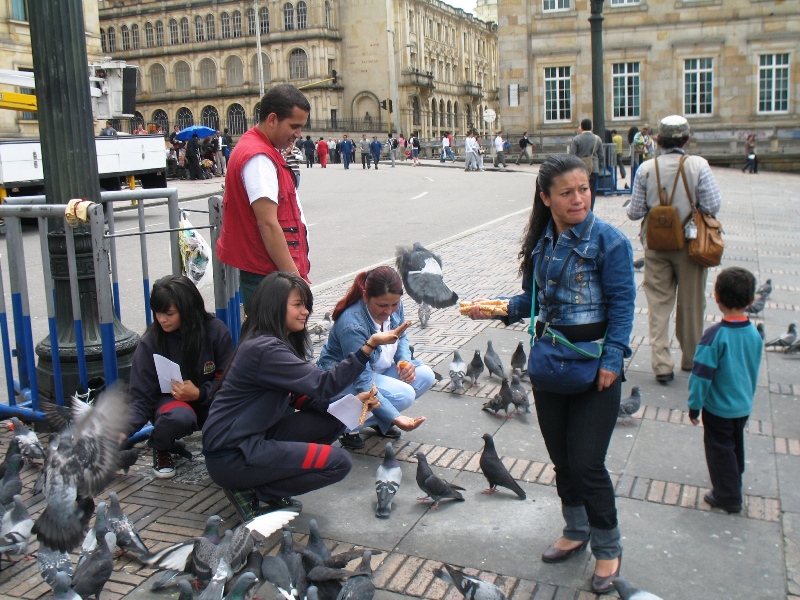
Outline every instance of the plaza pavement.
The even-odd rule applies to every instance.
[[[427,329],[414,324],[408,331],[417,356],[446,377],[407,412],[429,418],[423,426],[394,443],[405,476],[389,520],[374,518],[374,476],[386,440],[370,437],[364,450],[353,453],[353,472],[340,484],[302,496],[304,511],[291,524],[301,542],[310,517],[318,521],[323,537],[338,550],[361,544],[384,551],[373,558],[378,599],[392,600],[404,598],[455,599],[459,594],[431,574],[443,561],[501,585],[511,600],[589,600],[593,560],[587,551],[560,565],[544,565],[539,555],[560,533],[562,522],[552,468],[534,414],[505,420],[480,410],[482,404],[499,390],[499,381],[482,375],[479,385],[461,396],[443,391],[452,350],[459,349],[466,361],[490,339],[507,364],[518,341],[527,342],[526,323],[506,328],[494,321],[469,321],[452,308],[434,311]],[[625,395],[636,384],[642,389],[643,407],[627,425],[617,425],[606,460],[615,485],[624,550],[622,576],[665,599],[751,599],[800,598],[800,357],[769,351],[764,355],[753,413],[746,432],[745,509],[736,516],[712,509],[701,500],[709,485],[702,444],[702,428],[690,425],[686,408],[687,375],[679,372],[670,385],[657,384],[650,369],[646,300],[638,293],[631,346],[634,353],[626,362]],[[799,176],[773,173],[746,175],[736,170],[713,169],[724,195],[721,217],[727,245],[723,266],[738,265],[752,270],[761,281],[772,277],[774,289],[763,315],[768,338],[776,337],[798,318],[800,284],[798,218],[800,205]],[[152,480],[147,453],[126,477],[119,477],[113,485],[149,545],[155,549],[199,533],[208,515],[219,513],[230,526],[237,524],[230,506],[205,472],[202,456],[182,465],[173,480]],[[463,299],[515,294],[519,287],[516,256],[526,217],[516,216],[444,242],[434,249],[443,258],[445,277]],[[466,488],[464,503],[444,502],[437,512],[416,498],[414,451],[424,451],[437,474]],[[480,493],[487,485],[477,466],[484,432],[492,433],[500,456],[528,494],[524,502],[502,489],[491,497]],[[155,573],[127,557],[119,559],[102,598],[164,598],[177,592],[152,593],[146,585]],[[0,598],[44,598],[48,591],[33,562],[20,561],[0,572]],[[622,207],[624,197],[598,197],[595,213],[621,229],[631,240],[636,258],[642,255],[637,223],[628,222]],[[342,296],[350,281],[335,281],[315,287],[315,322]],[[43,509],[43,499],[28,497],[39,467],[24,469],[25,501],[34,512]],[[707,324],[720,319],[710,294],[718,268],[709,270]],[[272,535],[265,544],[267,551],[277,552],[278,536]],[[416,321],[416,306],[407,299],[406,315]],[[267,585],[257,593],[261,598],[275,597]],[[189,441],[196,450],[201,443],[197,434]],[[637,285],[641,288],[643,272],[636,272]]]

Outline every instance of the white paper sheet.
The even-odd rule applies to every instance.
[[[344,424],[349,430],[359,429],[359,422],[363,405],[359,399],[353,395],[349,394],[339,400],[333,403],[328,406],[328,412],[334,416]],[[372,412],[368,411],[365,418],[368,419],[372,417]]]
[[[160,387],[162,393],[167,394],[171,393],[171,389],[172,381],[184,382],[180,369],[180,366],[176,363],[159,354],[154,354],[154,360]]]

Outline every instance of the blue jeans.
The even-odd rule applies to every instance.
[[[349,169],[350,162],[350,153],[348,152],[342,152],[341,154],[341,158],[343,162],[344,166],[345,169]]]

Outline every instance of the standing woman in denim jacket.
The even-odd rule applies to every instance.
[[[398,273],[387,265],[358,274],[346,295],[336,304],[332,316],[334,322],[317,363],[318,368],[326,370],[337,364],[362,345],[375,333],[395,329],[405,322],[401,297],[403,292],[402,281]],[[434,375],[431,368],[411,358],[407,335],[403,332],[396,344],[386,345],[374,350],[365,369],[359,377],[345,392],[354,394],[369,391],[374,383],[377,387],[380,407],[373,411],[373,417],[365,423],[375,434],[390,438],[400,438],[401,432],[414,430],[425,421],[424,417],[408,417],[400,414],[433,385]],[[365,444],[357,432],[350,432],[340,438],[341,445],[351,449],[363,448]]]
[[[613,487],[604,461],[619,411],[623,360],[631,355],[629,341],[632,329],[635,294],[631,244],[620,231],[592,215],[589,174],[583,162],[575,156],[559,155],[548,158],[542,165],[538,175],[533,209],[520,254],[523,293],[510,299],[506,324],[531,316],[533,276],[536,284],[538,315],[536,321],[536,337],[543,336],[545,322],[549,322],[572,343],[598,340],[606,336],[595,384],[582,394],[563,394],[537,389],[533,390],[539,424],[551,459],[555,467],[557,488],[566,525],[560,538],[543,553],[542,560],[549,563],[562,562],[586,547],[590,540],[596,563],[591,585],[595,593],[605,593],[613,588],[612,579],[619,574],[622,550]],[[483,319],[483,313],[475,306],[468,316]],[[554,290],[562,266],[567,269]],[[545,299],[550,299],[549,311],[544,310]]]

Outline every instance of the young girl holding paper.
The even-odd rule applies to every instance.
[[[127,434],[132,435],[148,422],[152,422],[154,426],[149,442],[153,449],[153,475],[158,478],[172,478],[176,472],[171,454],[188,454],[180,439],[201,428],[208,414],[211,390],[216,379],[220,377],[233,352],[232,338],[224,323],[205,311],[204,300],[192,281],[184,276],[167,276],[157,281],[153,287],[150,300],[154,321],[143,336],[134,354],[130,375],[130,397]],[[161,383],[154,355],[160,355],[178,365],[182,376]]]
[[[259,285],[252,299],[248,316],[243,325],[240,343],[215,393],[209,416],[203,429],[203,443],[207,470],[213,481],[220,485],[242,520],[277,509],[301,510],[302,505],[291,496],[315,490],[342,480],[352,467],[347,451],[330,445],[344,430],[344,424],[327,412],[328,405],[363,372],[372,352],[379,346],[396,342],[406,327],[374,334],[336,366],[327,371],[320,371],[306,360],[311,344],[306,326],[313,299],[307,283],[300,277],[283,272],[269,274]],[[359,394],[359,400],[366,400],[368,394]],[[369,407],[378,406],[374,400]]]

